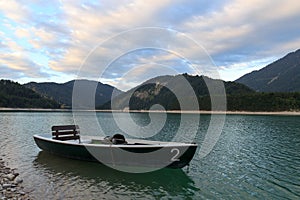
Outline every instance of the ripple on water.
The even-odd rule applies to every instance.
[[[166,170],[145,174],[130,174],[118,172],[96,163],[90,163],[61,158],[40,151],[33,142],[32,135],[40,133],[50,132],[50,127],[55,124],[73,124],[72,113],[52,113],[48,112],[18,113],[8,113],[2,112],[0,116],[0,127],[1,155],[6,159],[10,166],[18,168],[21,177],[24,181],[24,186],[30,190],[36,199],[127,199],[169,199],[176,198],[183,199],[187,198],[194,199],[251,199],[255,198],[262,199],[277,199],[281,198],[294,199],[300,199],[300,130],[299,117],[292,117],[231,115],[226,117],[226,122],[221,135],[212,152],[201,160],[197,154],[191,163],[189,173],[181,170]],[[180,122],[180,116],[172,114],[161,134],[155,136],[155,139],[164,140],[171,140]],[[113,119],[111,113],[96,113],[105,129],[109,132],[119,132],[114,123],[110,123]],[[196,140],[200,145],[205,136],[210,118],[209,114],[200,117],[201,122]],[[147,115],[138,113],[134,115],[138,122],[145,122]],[[194,126],[193,119],[188,126]],[[187,127],[187,134],[192,127]]]

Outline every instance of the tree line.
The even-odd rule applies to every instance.
[[[290,93],[276,92],[267,93],[253,92],[255,93],[233,94],[226,94],[226,107],[228,111],[251,111],[255,112],[260,111],[272,112],[279,111],[300,111],[300,92],[294,92]],[[132,110],[140,110],[144,109],[146,110],[150,109],[152,105],[156,104],[160,104],[167,110],[181,110],[180,104],[177,99],[175,95],[169,91],[160,95],[154,96],[151,98],[146,99],[142,99],[132,96],[129,102],[129,108]],[[199,110],[204,110],[211,111],[211,96],[207,95],[203,95],[198,97]],[[195,102],[189,101],[189,96],[185,96],[185,101]],[[214,98],[218,98],[216,95]],[[195,106],[191,106],[192,109]],[[186,109],[189,110],[189,108]]]
[[[53,100],[43,97],[34,91],[23,86],[18,83],[8,80],[0,80],[0,107],[19,108],[60,108],[60,104]]]

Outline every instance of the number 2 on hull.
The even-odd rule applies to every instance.
[[[172,148],[174,149],[171,149],[171,153],[175,152],[175,154],[171,159],[171,161],[174,161],[172,162],[176,161],[180,161],[180,159],[178,157],[180,153],[180,150],[176,148]]]

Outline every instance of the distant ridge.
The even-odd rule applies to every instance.
[[[166,110],[197,110],[195,103],[199,105],[199,111],[211,110],[211,95],[217,98],[224,95],[219,92],[213,94],[209,94],[206,83],[213,87],[220,83],[224,84],[227,102],[219,104],[225,105],[213,110],[223,111],[226,109],[229,111],[257,111],[261,112],[292,111],[300,111],[300,92],[257,92],[242,84],[234,82],[227,82],[220,80],[213,79],[203,76],[193,76],[186,74],[172,76],[160,76],[153,78],[134,88],[126,92],[115,89],[111,86],[93,81],[83,80],[78,80],[80,87],[84,88],[78,99],[85,97],[89,89],[93,89],[96,84],[98,87],[96,93],[96,108],[108,110],[111,109],[111,105],[110,98],[114,89],[117,94],[114,98],[114,105],[113,109],[120,110],[150,110],[148,109],[160,110],[162,106]],[[71,106],[74,81],[61,84],[53,83],[30,83],[26,84],[29,88],[9,80],[0,80],[0,107],[7,108],[67,108]],[[181,81],[183,77],[187,80],[194,91],[190,91],[184,87]],[[177,99],[178,93],[187,106],[181,107]],[[198,101],[192,99],[194,92]],[[81,109],[89,108],[84,106]],[[97,98],[102,98],[100,102]],[[108,101],[102,105],[99,104]],[[171,91],[176,91],[175,94]]]
[[[264,112],[287,111],[300,111],[300,92],[282,93],[265,93],[257,92],[242,84],[234,82],[228,82],[203,76],[194,76],[186,74],[171,76],[159,76],[149,80],[134,88],[116,97],[113,102],[113,109],[120,110],[147,110],[152,109],[152,106],[159,104],[166,110],[195,110],[194,104],[199,103],[199,110],[211,110],[211,95],[217,98],[222,94],[209,94],[206,83],[208,83],[212,86],[223,82],[226,94],[227,105],[214,108],[220,111],[226,109],[229,111],[243,111]],[[193,89],[197,98],[198,102],[192,101],[192,94],[183,87],[180,77],[184,77]],[[173,91],[177,91],[188,105],[193,105],[190,107],[181,108],[177,98],[168,88],[172,88]],[[109,110],[112,102],[108,102],[98,108],[100,109]],[[160,109],[159,107],[155,107],[154,109]]]
[[[123,109],[138,110],[149,110],[152,105],[158,104],[162,105],[166,110],[181,110],[179,103],[176,96],[167,88],[172,88],[176,91],[179,91],[181,96],[184,97],[185,101],[191,101],[192,97],[190,93],[182,86],[181,80],[183,76],[189,83],[194,90],[195,94],[199,101],[199,105],[200,109],[205,110],[210,110],[210,101],[209,92],[205,82],[209,82],[212,84],[219,82],[223,83],[227,94],[229,95],[240,94],[238,95],[245,94],[254,93],[254,91],[245,85],[233,82],[224,82],[226,81],[212,79],[205,76],[193,76],[186,74],[181,75],[171,76],[170,75],[164,76],[160,76],[153,78],[130,90],[118,96],[114,100],[114,109],[118,109],[123,110]],[[111,109],[111,102],[107,102],[107,103],[100,107],[100,109]],[[128,106],[126,102],[129,102],[129,108]]]
[[[39,94],[30,89],[26,88],[25,86],[21,85],[18,83],[8,80],[0,80],[0,107],[11,108],[46,108],[55,109],[60,108],[60,104],[53,100],[43,97]]]
[[[268,65],[260,70],[252,72],[243,76],[235,81],[236,82],[244,84],[258,92],[300,92],[300,48],[298,51],[292,52],[288,54],[282,58]]]
[[[31,82],[24,85],[26,87],[31,89],[35,91],[41,95],[54,100],[58,102],[66,107],[71,107],[72,105],[72,98],[73,86],[75,82],[76,81],[74,80],[70,81],[62,84],[49,82],[41,83]],[[96,90],[95,99],[96,106],[102,105],[104,103],[110,100],[112,95],[113,90],[114,91],[116,95],[120,94],[123,92],[112,86],[99,82],[87,80],[76,80],[77,81],[82,85],[87,85],[85,86],[97,84],[98,85]]]

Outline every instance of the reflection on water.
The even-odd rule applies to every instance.
[[[180,197],[193,196],[193,193],[198,190],[193,185],[193,181],[181,169],[177,170],[171,169],[164,169],[154,172],[142,174],[131,174],[118,171],[110,168],[98,163],[88,162],[63,158],[49,154],[46,152],[39,152],[38,156],[33,162],[34,169],[39,172],[40,176],[50,177],[51,181],[51,186],[46,189],[41,195],[42,195],[46,192],[50,193],[47,195],[55,194],[54,198],[60,197],[61,198],[95,198],[100,194],[102,199],[125,198],[131,199],[134,198],[159,198],[164,196],[173,197]]]

